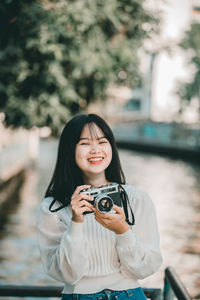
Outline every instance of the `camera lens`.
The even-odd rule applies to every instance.
[[[111,211],[113,206],[113,202],[112,197],[111,199],[108,195],[102,194],[98,196],[97,197],[95,200],[94,207],[95,205],[96,209],[103,213],[106,213]]]

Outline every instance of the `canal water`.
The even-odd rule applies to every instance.
[[[163,288],[164,269],[168,266],[173,266],[176,271],[192,296],[200,295],[200,183],[200,166],[196,166],[190,163],[179,160],[175,160],[154,155],[141,153],[120,149],[120,156],[127,183],[132,184],[146,191],[152,198],[156,208],[161,240],[161,246],[164,262],[159,271],[154,275],[146,279],[141,282],[142,286],[149,287]],[[41,264],[37,245],[36,232],[36,216],[38,212],[38,206],[43,197],[54,168],[57,150],[57,141],[52,140],[48,141],[42,140],[40,146],[40,153],[35,168],[27,172],[25,182],[21,190],[19,204],[10,209],[8,221],[0,233],[0,284],[40,285],[51,284],[60,284],[44,274]]]

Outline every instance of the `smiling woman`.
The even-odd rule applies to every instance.
[[[112,149],[110,144],[108,140],[104,135],[101,129],[94,123],[89,126],[87,123],[84,128],[81,135],[80,140],[76,146],[75,155],[75,159],[78,166],[83,172],[84,182],[93,186],[105,185],[109,183],[106,178],[105,171],[110,164],[112,159]],[[90,129],[92,125],[92,130]]]
[[[122,170],[113,134],[107,123],[94,113],[88,115],[78,115],[68,122],[61,135],[58,152],[58,156],[54,173],[46,193],[46,197],[40,205],[40,213],[38,221],[38,238],[43,265],[46,273],[65,284],[63,291],[63,299],[103,299],[107,299],[108,295],[112,299],[146,299],[138,281],[154,273],[159,267],[162,261],[159,244],[159,236],[154,205],[146,193],[132,186],[125,184],[125,179]],[[117,197],[118,202],[114,202],[112,211],[98,210],[98,206],[93,205],[94,199],[90,193],[84,192],[90,188],[98,194],[102,189],[108,191],[108,197]],[[133,227],[126,217],[128,204],[130,210],[134,212],[136,222]]]
[[[102,180],[102,185],[107,182],[116,182],[120,184],[125,184],[125,178],[122,170],[116,145],[112,131],[106,122],[98,116],[94,114],[90,114],[88,115],[77,115],[68,122],[64,128],[60,138],[57,160],[54,173],[46,193],[45,197],[51,196],[65,206],[70,204],[72,195],[77,186],[85,184],[84,174],[78,164],[88,163],[87,166],[91,165],[88,160],[89,156],[84,160],[82,155],[79,156],[79,150],[83,148],[83,154],[90,146],[93,152],[95,143],[102,145],[106,142],[106,147],[111,148],[111,152],[110,154],[112,158],[110,162],[104,170],[105,172],[106,182]],[[94,183],[87,182],[87,184],[91,184],[95,186]],[[86,155],[94,156],[95,153]],[[103,137],[105,139],[98,139]],[[98,186],[99,182],[97,182]]]

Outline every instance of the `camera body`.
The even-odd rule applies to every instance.
[[[118,207],[122,207],[122,203],[120,187],[119,184],[115,183],[111,183],[111,184],[103,186],[96,188],[90,188],[82,190],[81,193],[84,194],[88,195],[93,197],[95,199],[92,201],[90,201],[96,209],[102,213],[109,213],[114,211],[112,209],[114,204],[120,206]]]

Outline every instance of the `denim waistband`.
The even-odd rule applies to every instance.
[[[88,299],[94,300],[92,299],[98,300],[102,300],[125,299],[130,299],[128,298],[135,299],[146,299],[146,298],[140,286],[137,288],[131,289],[118,291],[114,291],[109,289],[105,289],[102,291],[96,293],[90,294],[63,294],[62,300],[90,300]]]

